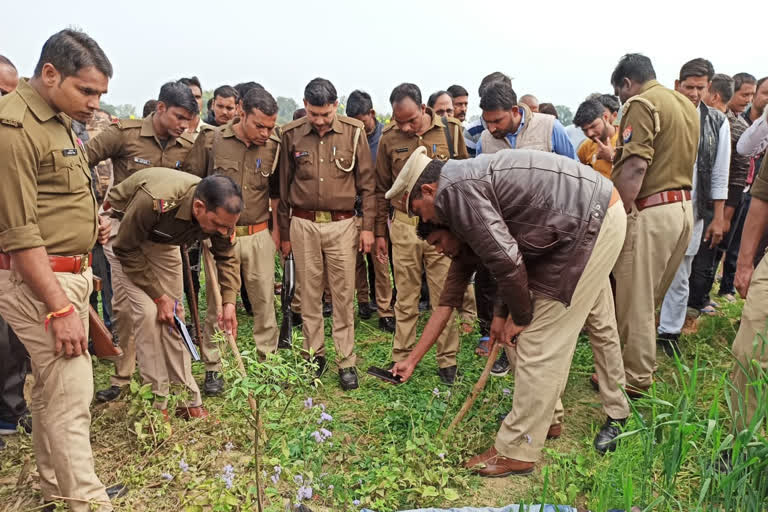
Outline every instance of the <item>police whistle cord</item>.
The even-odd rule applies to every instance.
[[[458,423],[462,421],[464,417],[471,408],[479,395],[485,387],[492,368],[496,361],[501,344],[495,341],[492,348],[487,361],[485,367],[478,380],[467,397],[463,405],[442,436],[447,437]]]
[[[182,254],[188,288],[189,292],[188,298],[190,303],[192,320],[195,330],[197,345],[201,348],[203,341],[200,327],[198,306],[197,301],[188,252],[188,249],[185,245],[182,249]]]

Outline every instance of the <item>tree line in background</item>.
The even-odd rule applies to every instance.
[[[279,108],[277,122],[280,125],[286,124],[292,120],[293,114],[301,105],[292,98],[277,96],[276,100]],[[121,119],[136,117],[140,117],[140,111],[133,105],[128,104],[112,105],[105,102],[101,102],[101,108],[111,115]],[[571,124],[573,119],[573,113],[569,107],[564,105],[556,105],[559,119],[564,126]],[[203,102],[204,108],[213,96],[213,90],[207,90],[203,92]],[[380,122],[387,123],[391,118],[391,113],[377,113],[377,117]],[[338,113],[343,115],[346,102],[346,96],[339,97],[339,106]],[[473,121],[479,118],[478,114],[469,118],[468,121]],[[204,119],[207,115],[207,109],[200,115]]]

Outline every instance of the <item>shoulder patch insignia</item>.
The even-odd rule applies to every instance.
[[[173,209],[177,206],[176,202],[172,200],[155,199],[153,202],[153,210],[159,213],[164,213],[169,211]]]
[[[628,125],[622,133],[622,137],[624,144],[628,143],[631,139],[632,133],[632,129],[631,125]]]

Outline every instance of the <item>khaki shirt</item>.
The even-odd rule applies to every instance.
[[[105,129],[86,144],[89,164],[94,165],[111,157],[114,173],[114,185],[118,185],[129,176],[140,170],[151,167],[165,167],[175,169],[181,169],[185,158],[194,143],[193,135],[186,132],[177,138],[169,138],[164,148],[155,132],[152,121],[155,113],[143,119],[135,119],[121,120]]]
[[[212,252],[216,261],[223,302],[234,304],[240,287],[239,263],[236,258],[234,239],[204,233],[192,213],[193,197],[200,177],[165,168],[148,168],[134,174],[108,193],[107,200],[112,209],[112,215],[122,221],[113,245],[115,253],[122,265],[126,275],[154,300],[167,292],[159,285],[160,281],[149,266],[141,246],[147,241],[162,244],[179,246],[211,238]]]
[[[385,198],[385,194],[391,187],[410,155],[420,146],[424,146],[427,150],[427,156],[444,161],[448,160],[451,154],[445,132],[446,126],[440,117],[434,115],[429,107],[427,111],[433,119],[428,130],[423,135],[405,135],[393,120],[384,129],[378,147],[376,166],[376,208],[377,214],[375,226],[375,236],[380,237],[386,236],[386,228],[390,202]],[[448,128],[451,133],[454,159],[464,159],[469,158],[460,121],[448,116]],[[402,211],[406,211],[401,199],[391,201],[392,206]]]
[[[698,148],[700,117],[698,111],[686,97],[675,91],[665,88],[654,79],[645,83],[637,96],[628,100],[624,108],[619,130],[619,137],[615,155],[612,176],[614,180],[622,174],[624,162],[631,156],[637,156],[647,161],[648,165],[637,199],[641,199],[662,191],[692,188],[693,167],[696,159]],[[644,98],[648,102],[637,100],[638,97]]]
[[[0,251],[8,252],[44,246],[49,255],[84,255],[93,248],[97,237],[97,206],[91,184],[92,178],[82,144],[72,130],[72,120],[63,113],[56,113],[46,101],[25,80],[21,80],[16,90],[0,99],[0,247]]]
[[[278,162],[280,139],[274,132],[265,145],[258,146],[252,144],[248,146],[234,134],[233,125],[238,123],[239,119],[235,118],[223,127],[204,129],[183,164],[183,170],[200,177],[216,174],[224,175],[232,178],[241,188],[245,207],[237,224],[243,226],[254,225],[268,221],[270,209],[269,198],[279,198],[278,172],[275,172]]]
[[[372,231],[375,219],[375,181],[369,146],[363,124],[359,120],[337,115],[332,122],[330,131],[320,138],[306,117],[291,122],[283,127],[279,166],[280,195],[281,201],[278,213],[281,240],[290,241],[290,218],[288,209],[292,207],[317,211],[354,210],[356,196],[361,195],[363,216],[362,230]]]

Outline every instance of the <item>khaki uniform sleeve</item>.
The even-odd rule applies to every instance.
[[[376,196],[376,179],[370,149],[365,132],[362,128],[359,133],[359,139],[357,148],[356,175],[356,190],[362,201],[362,231],[374,231],[374,227],[376,220],[377,203]]]
[[[215,259],[218,272],[221,295],[223,304],[228,303],[235,304],[237,295],[241,287],[240,274],[240,266],[236,256],[235,246],[229,239],[215,234],[211,239],[212,248],[211,252]]]
[[[458,144],[458,150],[455,156],[455,159],[468,159],[469,155],[465,141],[462,127],[459,125],[455,125],[459,128],[454,132],[459,134],[454,138],[456,139],[455,144]]]
[[[122,131],[116,124],[112,124],[93,138],[88,141],[85,146],[90,167],[96,165],[100,162],[112,158],[122,157]]]
[[[764,157],[758,174],[756,176],[751,191],[751,196],[765,202],[768,202],[768,157]]]
[[[0,174],[2,178],[2,187],[0,187],[0,250],[7,252],[45,246],[38,224],[37,197],[38,189],[37,174],[39,167],[38,155],[28,135],[20,128],[0,126],[0,166]]]
[[[374,233],[376,237],[385,237],[387,232],[387,222],[389,214],[389,203],[385,196],[386,192],[391,188],[393,181],[391,167],[391,162],[386,142],[384,140],[380,140],[377,152],[377,157],[375,169],[376,187],[375,193],[376,201],[376,219]]]
[[[585,165],[592,165],[589,157],[587,145],[582,143],[579,147],[577,151],[577,155],[580,162]]]
[[[190,151],[185,158],[182,166],[182,170],[201,178],[207,177],[209,165],[208,164],[209,152],[207,148],[207,131],[199,135],[195,143]]]
[[[158,220],[158,215],[154,210],[153,198],[142,190],[138,190],[128,205],[121,222],[120,228],[114,242],[113,247],[114,252],[123,267],[123,271],[131,281],[148,294],[153,301],[167,292],[160,286],[160,280],[149,265],[146,257],[140,247],[149,239],[149,234]],[[171,293],[166,293],[171,297]]]
[[[619,137],[621,151],[617,153],[617,159],[614,164],[613,176],[620,175],[624,162],[630,157],[635,156],[646,160],[650,166],[654,156],[654,116],[647,106],[637,100],[631,104],[622,119]],[[631,128],[628,141],[624,142],[624,133]]]
[[[454,308],[460,308],[463,304],[464,295],[471,280],[471,277],[476,268],[475,264],[466,259],[459,258],[452,260],[447,274],[439,300],[439,306],[446,306]]]
[[[292,182],[293,172],[293,160],[290,155],[291,138],[289,133],[283,133],[278,165],[279,177],[280,202],[278,206],[278,224],[282,241],[290,241],[290,209],[288,201],[289,197],[289,186]]]

